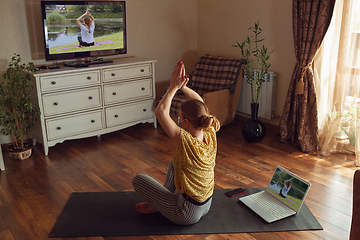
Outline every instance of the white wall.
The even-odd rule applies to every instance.
[[[270,70],[277,72],[277,88],[276,115],[281,115],[284,105],[286,96],[294,65],[296,61],[293,44],[292,25],[292,2],[288,0],[208,0],[198,0],[198,13],[197,17],[198,31],[198,51],[202,53],[207,53],[223,55],[231,57],[242,57],[239,48],[230,47],[237,42],[243,42],[247,36],[252,34],[248,27],[253,27],[258,20],[263,31],[261,35],[264,39],[263,44],[270,50],[275,49],[275,51],[271,56],[269,61],[271,65]],[[278,125],[279,119],[274,119],[273,124]]]

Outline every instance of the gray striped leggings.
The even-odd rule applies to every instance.
[[[201,205],[196,204],[191,202],[186,198],[175,188],[174,179],[174,169],[172,163],[171,163],[168,170],[167,176],[163,187],[159,182],[154,179],[148,176],[149,175],[139,174],[135,176],[132,182],[135,191],[139,193],[146,201],[150,203],[164,216],[171,221],[177,224],[182,225],[188,225],[193,224],[199,221],[203,216],[207,214],[211,206],[212,198],[209,199],[205,204]]]

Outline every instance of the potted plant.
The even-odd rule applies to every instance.
[[[39,107],[33,105],[31,100],[30,93],[33,87],[30,83],[31,81],[31,72],[35,72],[33,62],[26,63],[21,63],[20,55],[14,54],[10,62],[6,71],[3,75],[4,81],[0,85],[0,123],[3,128],[1,131],[3,134],[10,135],[12,143],[8,148],[11,157],[17,159],[27,159],[31,154],[32,143],[25,141],[30,128],[34,125],[40,113]]]
[[[355,139],[356,141],[355,134],[355,129],[359,127],[359,119],[360,115],[359,108],[349,106],[349,109],[342,115],[341,122],[341,128],[345,133],[349,140],[349,143],[353,146],[355,146]]]
[[[259,96],[261,89],[262,84],[265,80],[265,76],[271,66],[268,62],[271,53],[275,52],[275,49],[269,52],[267,47],[264,46],[260,47],[259,43],[265,39],[259,37],[263,30],[259,26],[259,22],[257,22],[254,27],[249,28],[253,31],[253,36],[249,36],[241,43],[236,41],[237,45],[231,45],[234,47],[239,47],[242,55],[245,61],[244,68],[244,76],[251,88],[252,103],[251,104],[252,118],[246,122],[243,128],[243,135],[246,140],[250,142],[257,142],[261,141],[264,137],[266,133],[266,129],[264,125],[261,121],[257,119],[259,105],[258,102]]]

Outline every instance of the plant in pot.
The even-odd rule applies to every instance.
[[[341,128],[343,132],[344,132],[349,140],[349,143],[353,146],[355,146],[356,137],[355,133],[359,126],[359,121],[360,113],[359,108],[355,107],[349,106],[348,110],[342,115],[341,122]]]
[[[267,47],[263,46],[261,48],[258,44],[265,39],[260,37],[261,32],[262,34],[262,30],[259,26],[259,21],[253,26],[255,27],[248,28],[252,30],[253,35],[248,37],[241,43],[236,41],[237,45],[231,45],[234,47],[239,47],[242,55],[245,61],[244,68],[244,76],[251,88],[251,93],[252,99],[251,108],[252,118],[246,121],[242,129],[243,137],[249,142],[259,142],[264,138],[266,134],[266,130],[265,126],[262,121],[257,118],[258,114],[259,106],[258,99],[259,101],[259,96],[263,82],[265,82],[265,76],[271,66],[268,62],[271,53],[274,53],[275,49],[269,52]]]
[[[8,148],[11,157],[17,159],[26,159],[31,155],[32,143],[26,141],[27,134],[32,126],[34,125],[40,113],[40,109],[32,104],[30,93],[33,87],[31,84],[31,77],[30,73],[35,71],[33,63],[30,62],[26,64],[21,62],[20,55],[14,54],[7,68],[6,72],[2,75],[4,80],[0,85],[0,123],[2,127],[1,133],[8,135],[10,135],[12,143]]]

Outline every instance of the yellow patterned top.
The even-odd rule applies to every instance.
[[[193,137],[190,133],[183,129],[180,130],[180,143],[175,152],[173,160],[174,172],[174,178],[176,189],[197,201],[203,201],[212,196],[214,187],[214,171],[217,148],[216,133],[214,127],[210,127],[203,130],[205,142]]]

